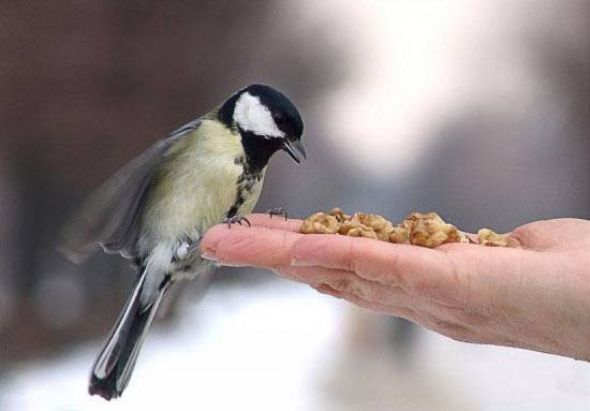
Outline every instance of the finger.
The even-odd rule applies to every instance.
[[[433,331],[459,341],[474,342],[488,342],[488,339],[483,338],[466,327],[453,322],[442,320],[426,312],[407,307],[386,305],[367,301],[354,294],[347,294],[332,288],[329,285],[324,284],[312,287],[321,293],[339,298],[344,299],[362,308],[406,319]]]
[[[387,314],[406,319],[419,324],[419,318],[416,311],[410,308],[405,307],[385,305],[364,300],[364,299],[352,294],[347,294],[332,288],[328,284],[315,285],[317,286],[312,285],[312,288],[316,289],[318,292],[338,298],[344,299],[362,308],[381,313]]]
[[[249,227],[233,226],[229,228],[225,225],[219,225],[210,229],[201,241],[200,246],[203,258],[215,261],[222,265],[250,265],[271,268],[291,264],[291,249],[296,240],[303,235],[290,231],[276,230],[255,226]]]
[[[489,339],[484,338],[481,334],[469,327],[461,323],[455,321],[442,318],[438,314],[433,314],[427,311],[414,311],[415,322],[432,331],[458,341],[477,343],[490,343]]]
[[[587,251],[587,245],[581,240],[587,237],[588,230],[590,229],[590,222],[586,220],[567,218],[542,220],[529,223],[516,228],[510,233],[510,237],[518,242],[523,248],[528,249],[541,251],[551,249],[566,248],[570,250],[577,245]]]
[[[287,231],[298,232],[301,226],[302,221],[297,219],[288,219],[286,220],[280,216],[277,218],[272,218],[267,214],[256,213],[246,216],[249,220],[253,226],[262,227]]]
[[[300,267],[289,266],[277,268],[280,274],[289,278],[311,285],[315,288],[325,285],[338,292],[347,295],[355,295],[368,302],[384,305],[411,307],[422,306],[428,303],[421,299],[410,295],[400,287],[394,286],[387,286],[377,282],[364,279],[351,272],[335,269],[330,269],[322,267]]]
[[[396,285],[406,289],[415,295],[429,295],[433,297],[450,293],[454,293],[453,287],[457,285],[453,269],[447,256],[441,251],[408,245],[392,244],[371,239],[342,236],[306,235],[299,238],[293,246],[293,265],[300,266],[318,266],[355,272],[362,278],[388,285]]]

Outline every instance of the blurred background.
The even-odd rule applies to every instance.
[[[54,249],[61,224],[93,188],[151,143],[216,105],[236,89],[255,81],[274,85],[293,99],[304,114],[308,161],[299,167],[280,153],[273,160],[258,210],[284,205],[295,218],[338,205],[347,211],[365,210],[400,220],[411,211],[434,211],[468,232],[487,225],[502,232],[532,220],[567,216],[590,219],[590,3],[586,0],[488,0],[224,1],[126,2],[2,2],[0,11],[0,410],[105,410],[105,402],[86,393],[89,369],[133,282],[133,271],[116,256],[97,255],[81,267],[68,264]],[[206,299],[191,285],[170,305],[147,340],[132,382],[122,398],[107,406],[118,411],[146,408],[222,410],[245,409],[270,410],[590,410],[590,364],[516,349],[461,344],[406,322],[367,312],[262,271],[226,268],[217,273]]]

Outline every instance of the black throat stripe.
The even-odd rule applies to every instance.
[[[282,147],[282,140],[278,138],[265,138],[243,130],[239,129],[246,158],[245,167],[247,166],[253,172],[260,172],[265,167],[266,167],[272,155]]]
[[[243,173],[238,177],[237,184],[237,193],[235,201],[226,214],[226,218],[231,218],[237,215],[240,208],[248,197],[252,194],[252,190],[255,184],[259,182],[262,178],[262,169],[254,169],[248,165],[248,163],[244,157],[235,158],[235,162],[243,167]]]

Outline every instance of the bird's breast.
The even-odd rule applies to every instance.
[[[239,135],[234,135],[225,128],[214,122],[204,121],[198,131],[180,144],[171,155],[177,155],[167,165],[152,190],[144,219],[150,233],[158,242],[162,239],[174,239],[184,235],[200,235],[213,225],[220,222],[235,208],[235,213],[250,212],[258,199],[262,186],[264,171],[254,175],[245,169],[243,149]]]

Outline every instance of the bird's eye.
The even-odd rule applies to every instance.
[[[275,113],[274,115],[273,113],[273,118],[276,124],[282,124],[284,121],[285,120],[283,115],[280,113]]]

